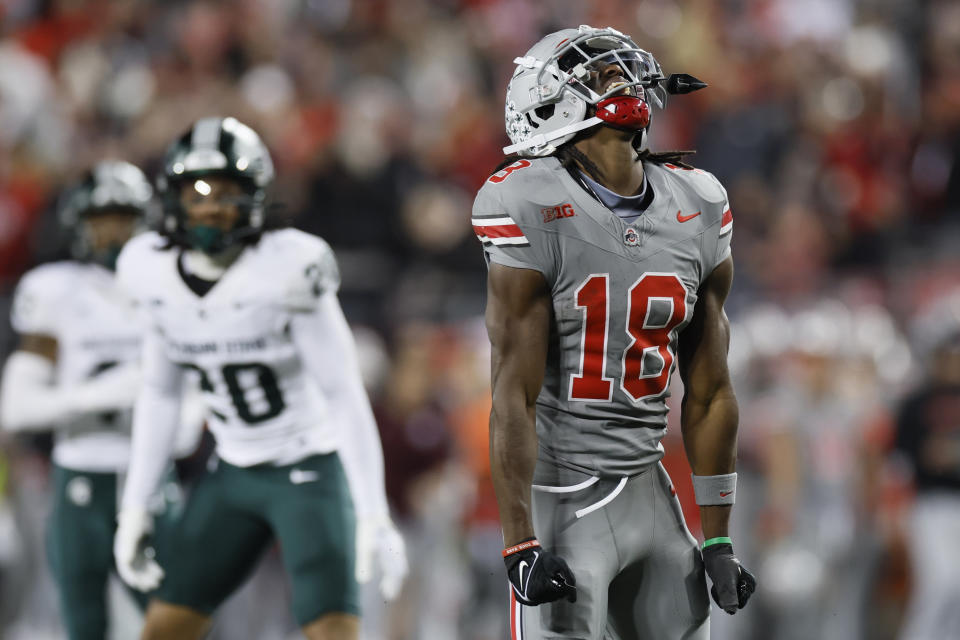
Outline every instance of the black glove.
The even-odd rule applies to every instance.
[[[718,606],[730,615],[734,614],[737,609],[742,609],[756,588],[757,582],[755,576],[743,567],[733,552],[732,545],[726,542],[709,546],[701,550],[706,572],[712,580],[711,595]]]
[[[558,556],[542,549],[536,538],[530,538],[504,550],[503,554],[508,578],[518,601],[522,604],[532,606],[554,601],[564,597],[570,602],[575,602],[577,597],[575,577],[565,561]]]

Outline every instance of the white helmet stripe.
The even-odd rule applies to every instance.
[[[221,119],[217,117],[209,117],[198,120],[194,127],[191,142],[195,149],[218,149],[220,140],[221,126]]]
[[[518,57],[513,60],[514,63],[523,67],[532,69],[535,68],[539,68],[543,66],[543,63],[535,58],[534,56],[528,56],[524,57]]]

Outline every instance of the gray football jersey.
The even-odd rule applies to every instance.
[[[552,291],[553,317],[543,386],[537,401],[539,460],[594,475],[619,476],[636,474],[662,458],[661,440],[666,428],[670,376],[675,366],[678,335],[690,321],[700,286],[716,266],[730,255],[732,220],[724,187],[707,171],[645,162],[644,168],[655,197],[642,216],[628,224],[603,205],[562,167],[556,158],[522,159],[487,179],[474,202],[472,225],[484,248],[487,261],[542,272]]]

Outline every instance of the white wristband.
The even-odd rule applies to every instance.
[[[692,475],[696,503],[701,506],[716,505],[731,505],[735,503],[735,498],[737,475],[736,472],[728,474],[703,476]]]

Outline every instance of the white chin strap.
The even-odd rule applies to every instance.
[[[504,147],[503,150],[504,154],[510,154],[528,149],[532,147],[542,146],[552,141],[572,133],[574,133],[604,122],[595,116],[582,121],[565,126],[545,134],[539,134],[531,137],[524,141]]]

